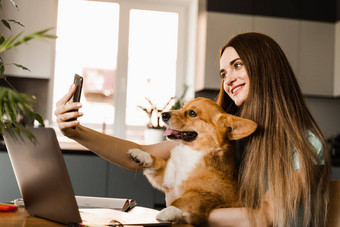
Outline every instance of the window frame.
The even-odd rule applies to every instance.
[[[184,88],[184,84],[188,85],[188,89],[185,97],[188,99],[194,98],[195,88],[196,50],[196,36],[197,24],[198,0],[86,0],[88,1],[109,2],[118,3],[120,8],[119,13],[118,40],[117,64],[114,91],[115,89],[114,102],[115,104],[119,103],[119,107],[115,106],[114,123],[112,127],[113,135],[125,139],[131,139],[126,137],[127,126],[125,122],[126,116],[127,85],[128,67],[129,34],[129,26],[130,10],[134,9],[143,10],[149,10],[171,12],[178,13],[179,17],[178,40],[177,60],[176,79],[176,96],[182,94]],[[123,102],[120,100],[126,100]]]

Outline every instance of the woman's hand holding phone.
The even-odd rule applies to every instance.
[[[81,103],[79,103],[82,84],[78,84],[77,86],[75,82],[70,88],[67,94],[64,95],[56,104],[56,109],[54,113],[56,117],[57,124],[61,131],[64,135],[70,137],[75,134],[75,128],[79,125],[79,121],[76,119],[84,114],[78,111],[82,106]],[[72,99],[74,98],[76,93],[78,98]]]
[[[74,83],[72,84],[76,85],[76,89],[72,97],[69,102],[72,103],[79,103],[80,101],[81,94],[83,82],[83,78],[80,76],[76,74],[74,76]],[[67,121],[74,121],[78,118],[76,117],[77,118],[72,118]],[[76,111],[78,111],[78,109],[74,110],[71,110],[71,112]]]

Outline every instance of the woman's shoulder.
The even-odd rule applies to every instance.
[[[325,164],[324,155],[324,149],[323,145],[321,141],[312,131],[308,130],[307,129],[306,136],[306,137],[312,146],[313,146],[315,154],[317,158],[318,159],[313,162],[317,165],[323,165]],[[300,165],[299,158],[296,152],[295,147],[293,150],[293,166],[294,170],[296,170],[300,169]]]
[[[323,145],[321,141],[312,131],[308,130],[307,132],[307,136],[306,136],[309,141],[313,147],[314,149],[314,151],[318,159],[318,164],[320,165],[324,165],[324,150]]]

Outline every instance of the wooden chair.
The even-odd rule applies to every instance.
[[[330,206],[328,218],[328,227],[340,227],[340,180],[331,180],[330,189]]]

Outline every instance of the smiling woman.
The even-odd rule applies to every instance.
[[[248,96],[249,90],[249,77],[246,69],[242,61],[237,53],[233,47],[227,47],[223,53],[220,59],[220,68],[221,66],[220,75],[224,82],[223,83],[224,89],[234,102],[236,106],[240,106],[245,101]]]
[[[254,32],[250,32],[237,35],[229,40],[221,49],[220,56],[221,71],[222,75],[221,88],[217,102],[228,112],[244,118],[254,120],[258,125],[257,130],[246,140],[240,142],[242,148],[240,152],[242,157],[239,175],[240,189],[239,193],[241,205],[247,208],[251,227],[258,221],[265,221],[268,225],[281,226],[326,226],[326,219],[329,197],[329,184],[328,186],[330,162],[327,145],[323,135],[307,107],[297,80],[285,54],[277,42],[267,35]],[[220,216],[216,213],[212,217],[217,219],[228,215]],[[266,226],[262,223],[257,226]]]

